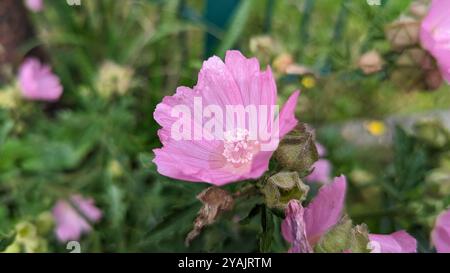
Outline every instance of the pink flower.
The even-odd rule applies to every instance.
[[[315,162],[312,167],[313,171],[305,178],[309,182],[314,182],[329,183],[331,180],[331,174],[332,166],[329,160],[323,159],[319,159],[319,160]],[[325,147],[319,143],[317,141],[316,144],[316,148],[319,155],[319,157],[323,157],[327,154]]]
[[[331,164],[328,160],[324,159],[319,159],[319,160],[315,162],[312,166],[313,170],[305,179],[309,182],[317,182],[328,183],[331,179],[330,180],[331,174]]]
[[[59,99],[62,94],[63,89],[61,85],[58,77],[52,73],[51,68],[47,65],[41,64],[39,60],[34,58],[29,58],[24,61],[19,69],[19,75],[18,77],[22,95],[26,98],[30,100],[47,101],[55,101]]]
[[[34,12],[39,12],[43,10],[44,6],[43,0],[25,0],[25,4],[28,9]]]
[[[282,234],[285,240],[293,245],[288,252],[294,252],[305,253],[312,252],[313,247],[321,238],[325,234],[338,223],[342,216],[342,212],[344,207],[346,188],[346,178],[342,174],[340,177],[336,177],[332,183],[322,186],[317,195],[304,210],[299,200],[291,200],[287,206],[285,219],[282,223],[281,228]],[[395,252],[416,252],[416,240],[404,231],[399,231],[389,235],[380,235],[370,234],[371,246],[378,246],[380,252],[392,253]]]
[[[324,234],[337,224],[341,217],[345,199],[346,185],[346,179],[344,175],[336,177],[332,183],[322,186],[317,195],[304,210],[299,200],[291,200],[286,210],[286,217],[282,224],[281,228],[282,234],[286,241],[290,242],[292,245],[290,252],[294,252],[305,253],[312,252],[312,248],[320,239]]]
[[[247,179],[254,179],[260,177],[268,168],[269,161],[278,144],[278,140],[295,127],[297,123],[294,113],[299,91],[294,92],[287,101],[277,117],[273,116],[268,117],[276,104],[277,92],[275,81],[270,68],[265,71],[260,71],[259,61],[255,58],[246,59],[239,51],[227,51],[224,63],[220,58],[214,56],[205,61],[199,74],[197,84],[194,88],[182,87],[177,88],[176,95],[168,96],[155,108],[154,119],[162,126],[158,133],[164,147],[154,150],[155,156],[154,162],[157,166],[159,173],[177,179],[195,182],[205,182],[220,186],[229,183]],[[235,114],[230,115],[229,110],[234,109],[257,109],[253,112],[249,111],[242,123],[235,122]],[[183,128],[182,137],[174,137],[174,128]],[[180,118],[178,110],[184,109],[181,120],[185,119],[184,125],[179,127]],[[262,138],[259,134],[261,129],[267,132],[270,138]],[[195,114],[193,118],[185,113]],[[257,132],[252,125],[258,126]],[[263,148],[266,144],[271,148]],[[266,111],[260,110],[265,107]]]
[[[401,230],[388,235],[374,234],[369,234],[370,244],[372,247],[372,253],[417,253],[417,242],[415,238],[414,238],[405,231]]]
[[[442,212],[437,218],[434,229],[432,230],[431,237],[432,243],[435,247],[437,252],[440,253],[450,253],[450,210],[449,210]]]
[[[323,157],[326,156],[327,152],[325,147],[321,144],[317,142],[315,143],[316,147],[319,157]]]
[[[450,83],[450,18],[449,14],[450,6],[450,1],[446,0],[433,0],[427,15],[422,22],[420,37],[422,46],[432,54],[437,61],[443,76]]]
[[[83,233],[87,233],[91,231],[91,225],[86,221],[97,222],[102,218],[102,213],[94,204],[94,200],[90,198],[86,199],[78,195],[75,195],[70,198],[70,202],[62,200],[58,201],[53,210],[53,215],[56,222],[56,235],[59,241],[64,242],[71,240],[78,240]],[[79,212],[83,214],[83,216],[79,214]],[[72,205],[76,206],[76,210],[73,206]]]

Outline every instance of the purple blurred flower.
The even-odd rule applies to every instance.
[[[25,6],[30,10],[34,12],[39,12],[43,10],[44,6],[43,0],[25,0]]]
[[[330,177],[331,175],[331,168],[332,168],[331,164],[328,160],[324,159],[320,159],[314,163],[312,167],[313,168],[314,168],[312,172],[305,178],[309,182],[316,182],[329,183],[331,179]]]
[[[315,143],[316,147],[319,157],[321,157],[321,158],[325,156],[326,156],[327,152],[325,147],[321,144],[317,142]]]
[[[321,158],[312,165],[313,171],[305,178],[309,182],[314,182],[329,183],[331,180],[331,174],[332,166],[329,160]],[[327,154],[325,147],[319,143],[317,141],[316,144],[316,148],[319,155],[319,157],[323,157]]]
[[[47,65],[42,64],[38,59],[34,58],[27,58],[22,64],[19,69],[19,73],[18,77],[22,95],[26,98],[30,100],[47,101],[55,101],[59,99],[62,94],[63,90],[58,77],[52,73],[51,68]]]
[[[94,200],[91,198],[84,198],[79,195],[74,195],[70,198],[70,202],[63,200],[58,201],[53,210],[53,216],[56,222],[56,235],[59,241],[64,242],[71,240],[78,240],[83,233],[87,233],[91,231],[91,225],[87,222],[98,222],[102,216],[102,212],[94,204]],[[76,208],[72,207],[76,205]],[[80,215],[81,212],[84,215]]]
[[[450,1],[446,0],[433,0],[427,15],[422,22],[420,37],[422,46],[432,54],[437,61],[443,76],[449,83],[450,81],[450,18],[449,14],[450,6]]]
[[[432,230],[431,237],[432,243],[435,247],[437,252],[440,253],[450,253],[450,210],[449,210],[442,212],[437,218],[434,229]]]
[[[370,243],[373,249],[372,253],[417,253],[417,242],[415,238],[414,238],[405,231],[401,230],[388,235],[374,234],[369,234]]]

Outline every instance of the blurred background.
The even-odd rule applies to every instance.
[[[450,204],[450,139],[448,134],[450,97],[448,85],[421,68],[416,55],[422,51],[410,29],[412,23],[401,21],[405,13],[417,23],[423,14],[413,8],[426,1],[396,0],[385,1],[347,0],[134,0],[124,1],[102,0],[46,0],[40,9],[30,8],[28,1],[0,0],[0,245],[3,250],[15,243],[20,251],[68,252],[65,244],[54,235],[54,222],[49,215],[57,202],[76,194],[95,200],[95,204],[102,212],[102,220],[91,224],[92,230],[79,238],[83,252],[175,252],[179,251],[238,252],[258,252],[259,218],[242,221],[261,200],[257,197],[248,199],[203,232],[188,248],[183,242],[201,205],[194,197],[208,185],[178,181],[159,175],[154,164],[152,149],[161,146],[156,133],[159,127],[153,118],[153,111],[164,96],[174,94],[177,86],[194,86],[203,60],[213,55],[223,56],[227,49],[240,49],[246,57],[257,56],[263,68],[270,64],[276,75],[280,104],[296,89],[302,90],[297,110],[298,119],[316,128],[316,138],[327,150],[326,158],[332,166],[331,176],[346,174],[350,184],[347,200],[347,211],[356,223],[365,222],[372,233],[388,233],[405,228],[418,239],[420,251],[430,252],[429,233],[436,215]],[[51,103],[28,100],[21,97],[17,71],[25,59],[32,57],[49,65],[64,89],[61,99]],[[287,246],[279,232],[279,222],[275,221],[271,252],[286,252]],[[234,191],[242,186],[237,183],[223,187]]]

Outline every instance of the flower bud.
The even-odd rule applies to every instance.
[[[294,63],[292,55],[288,53],[282,53],[277,56],[273,62],[273,66],[276,72],[281,74],[285,74],[288,67]]]
[[[392,23],[386,28],[385,32],[387,39],[391,45],[392,49],[399,51],[408,47],[416,45],[419,43],[420,21],[413,18],[404,16]]]
[[[363,73],[367,75],[372,74],[378,72],[382,70],[383,62],[383,60],[378,52],[374,50],[372,50],[362,55],[359,60],[358,64],[359,68],[363,71]]]
[[[410,6],[409,9],[410,14],[415,17],[419,19],[421,19],[425,17],[428,11],[428,5],[424,2],[426,1],[413,1]]]
[[[318,154],[314,140],[313,134],[307,130],[304,124],[300,124],[292,131],[281,140],[277,149],[274,154],[274,157],[277,161],[285,170],[294,171],[301,173],[307,172],[318,159]]]
[[[335,226],[322,237],[314,249],[316,253],[341,253],[345,252],[356,253],[368,253],[371,249],[368,247],[369,243],[369,236],[367,226],[363,224],[364,225],[353,226],[352,221],[346,216],[344,216],[339,223]]]
[[[392,81],[405,90],[422,89],[426,89],[433,90],[438,88],[441,84],[443,80],[439,70],[438,69],[435,61],[429,53],[422,49],[417,47],[405,50],[401,53],[396,62],[396,66],[391,75]]]

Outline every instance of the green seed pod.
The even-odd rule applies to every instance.
[[[301,201],[305,200],[306,197],[309,190],[309,186],[305,185],[300,178],[297,172],[280,172],[270,177],[262,189],[262,191],[265,196],[266,203],[268,207],[284,209],[290,200],[295,199]]]
[[[283,138],[280,142],[278,148],[274,153],[274,157],[280,166],[285,170],[294,171],[301,173],[306,173],[318,159],[318,153],[315,144],[313,134],[307,130],[303,124],[300,124],[290,133]]]

